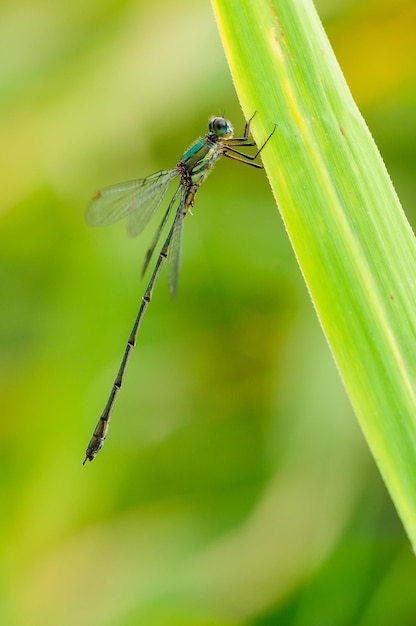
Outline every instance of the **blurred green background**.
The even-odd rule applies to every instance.
[[[193,215],[186,220],[181,280],[176,301],[170,302],[164,271],[141,331],[104,450],[93,463],[82,467],[85,449],[108,394],[146,282],[140,276],[144,254],[156,225],[137,240],[129,239],[122,224],[106,229],[89,229],[84,222],[84,209],[96,188],[172,167],[195,138],[205,133],[210,114],[225,114],[240,132],[244,125],[209,3],[186,0],[59,2],[18,0],[0,5],[1,192],[0,197],[1,536],[0,623],[9,626],[253,626],[412,625],[416,623],[416,568],[412,551],[356,422],[310,302],[264,173],[224,159],[199,192]],[[416,6],[412,0],[319,0],[318,9],[343,70],[385,160],[410,222],[416,227],[416,68]]]

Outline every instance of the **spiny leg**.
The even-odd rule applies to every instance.
[[[223,155],[234,160],[247,164],[260,169],[263,169],[263,165],[259,164],[253,162],[260,154],[274,133],[277,125],[275,125],[273,129],[261,146],[254,155],[250,155],[240,151],[229,145],[234,139],[229,139],[224,141]],[[247,147],[257,145],[253,142],[249,142],[243,143],[241,139],[241,143],[233,143],[233,146],[243,147]],[[233,155],[238,155],[244,158],[239,158]],[[249,123],[253,117],[249,119]]]
[[[224,151],[223,154],[226,157],[241,163],[249,165],[258,169],[264,169],[263,165],[259,163],[256,163],[251,160],[247,160],[246,158],[241,158],[232,154],[231,155],[228,151]],[[249,157],[250,156],[240,152],[237,153],[240,154],[245,157]]]
[[[239,138],[234,138],[235,141],[248,141],[248,140],[250,136],[250,129],[251,123],[253,119],[257,112],[258,111],[254,111],[253,115],[250,117],[248,121],[246,121],[243,137]],[[249,142],[253,145],[255,145],[255,143],[253,142]]]

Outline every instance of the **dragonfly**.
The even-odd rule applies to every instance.
[[[127,366],[144,316],[152,297],[153,291],[165,260],[168,259],[168,281],[171,298],[175,296],[177,290],[181,256],[181,244],[184,218],[191,213],[198,190],[212,170],[217,160],[223,156],[259,169],[264,166],[255,161],[274,133],[276,126],[253,156],[238,149],[257,146],[251,137],[250,126],[255,113],[246,123],[243,137],[234,137],[233,125],[223,117],[210,117],[207,134],[196,140],[180,159],[175,168],[158,172],[143,179],[135,180],[103,188],[94,194],[87,210],[86,217],[87,223],[92,226],[106,226],[125,218],[128,234],[134,237],[140,234],[153,216],[164,198],[170,185],[174,179],[179,179],[179,184],[170,201],[145,257],[142,275],[144,274],[150,262],[161,235],[167,224],[176,204],[173,220],[156,262],[127,342],[122,360],[106,404],[90,439],[83,464],[94,459],[103,446],[108,432],[111,417],[117,397],[122,386]]]

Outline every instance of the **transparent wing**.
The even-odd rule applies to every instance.
[[[102,189],[95,194],[87,210],[86,217],[87,223],[93,226],[103,226],[112,224],[126,217],[128,218],[127,228],[130,235],[135,236],[140,234],[160,204],[172,180],[180,174],[177,170],[163,170],[144,179],[127,182]]]
[[[170,294],[172,299],[175,297],[177,289],[181,262],[181,252],[182,236],[184,216],[183,207],[186,190],[182,188],[182,193],[180,203],[174,220],[172,236],[169,248],[168,259],[168,279]]]
[[[142,271],[142,276],[144,275],[151,259],[154,251],[159,240],[161,234],[167,222],[172,208],[176,200],[181,189],[181,184],[176,191],[170,202],[168,207],[158,228],[153,239],[151,244],[146,254],[144,263]]]

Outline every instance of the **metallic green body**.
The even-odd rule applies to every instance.
[[[261,169],[262,165],[253,162],[272,135],[274,130],[254,156],[238,151],[238,147],[247,147],[256,145],[250,139],[250,119],[246,124],[244,136],[239,138],[233,138],[233,126],[222,117],[215,117],[210,120],[207,134],[196,141],[183,155],[175,168],[159,172],[144,179],[132,181],[105,188],[95,194],[87,211],[87,222],[94,226],[99,226],[111,224],[123,218],[127,218],[127,230],[133,236],[140,234],[161,203],[171,182],[180,175],[180,184],[169,204],[146,256],[143,273],[147,267],[162,232],[168,221],[172,209],[179,197],[175,216],[164,244],[160,252],[127,343],[122,361],[107,402],[88,445],[84,462],[93,460],[103,445],[106,438],[113,408],[124,379],[125,371],[145,312],[150,302],[155,284],[165,260],[169,257],[168,277],[171,296],[174,297],[177,288],[180,264],[181,242],[184,218],[194,205],[195,196],[201,184],[212,170],[215,163],[222,155]]]

